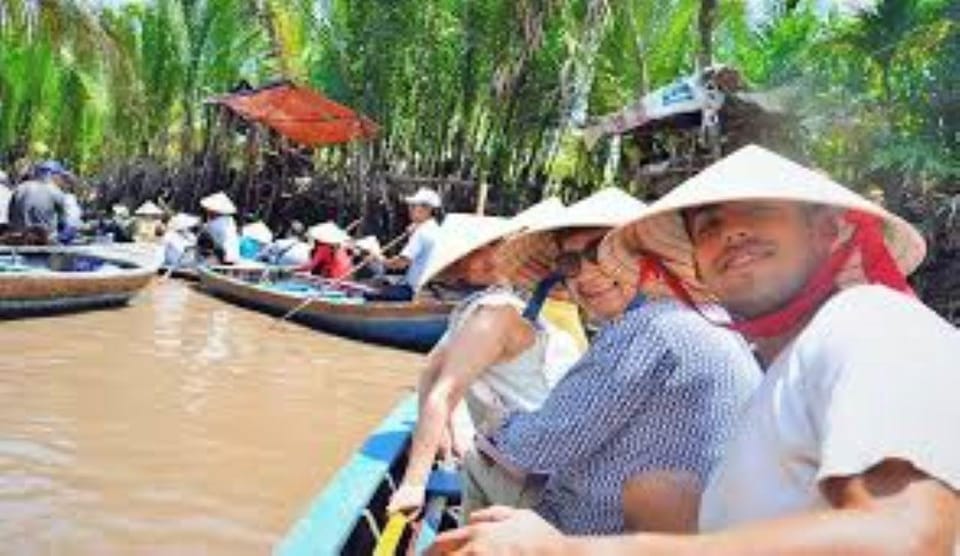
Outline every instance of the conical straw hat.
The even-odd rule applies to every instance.
[[[307,236],[319,242],[333,245],[337,245],[345,243],[350,240],[350,236],[332,221],[328,221],[323,223],[315,225],[308,229]]]
[[[606,188],[562,210],[551,210],[532,217],[523,231],[511,238],[498,250],[497,262],[505,276],[516,284],[530,287],[538,283],[552,272],[554,259],[559,251],[553,233],[560,230],[582,228],[610,228],[636,218],[645,210],[645,204],[617,188]]]
[[[518,230],[526,229],[530,226],[542,221],[550,215],[555,215],[561,213],[565,208],[563,202],[557,197],[550,197],[533,205],[522,211],[513,217],[513,223],[517,226]]]
[[[234,204],[226,194],[221,191],[203,198],[200,203],[203,208],[214,213],[226,215],[231,215],[236,213],[236,208]]]
[[[262,220],[243,226],[241,235],[245,236],[264,244],[272,242],[274,236],[272,232],[266,224]]]
[[[516,230],[516,226],[508,219],[499,217],[460,213],[451,213],[446,215],[443,222],[435,236],[432,248],[424,270],[421,274],[418,283],[413,285],[416,291],[457,262],[480,248],[506,236]]]
[[[699,206],[728,202],[754,200],[790,201],[828,206],[843,210],[857,211],[878,217],[883,224],[885,240],[891,256],[905,276],[913,271],[924,258],[926,247],[923,238],[912,225],[824,175],[756,145],[749,145],[722,159],[686,181],[652,205],[641,217],[618,227],[608,235],[600,249],[601,262],[611,270],[637,276],[637,258],[646,252],[659,255],[666,266],[695,291],[705,291],[695,274],[692,247],[682,219],[682,211]],[[865,278],[859,254],[854,254],[837,277],[839,287],[863,282]],[[843,241],[851,234],[850,225],[841,234]]]
[[[196,226],[200,223],[200,218],[194,215],[183,213],[178,213],[169,220],[168,228],[175,231],[180,231],[187,230]]]
[[[382,251],[380,243],[376,236],[369,235],[354,241],[354,245],[361,250],[372,255],[379,255]]]
[[[447,215],[436,236],[427,265],[416,287],[418,289],[462,259],[482,247],[504,238],[521,230],[529,224],[563,208],[562,202],[554,196],[529,207],[512,218],[508,218],[457,213]]]
[[[153,202],[148,200],[141,205],[135,212],[134,214],[138,216],[151,217],[158,217],[163,215],[163,211]]]

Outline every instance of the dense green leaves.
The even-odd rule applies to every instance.
[[[608,142],[589,153],[577,139],[576,126],[586,117],[612,111],[694,69],[702,47],[698,24],[706,0],[362,0],[155,0],[112,4],[105,9],[77,1],[0,0],[0,154],[10,162],[39,142],[89,174],[141,156],[162,164],[181,164],[201,148],[203,101],[245,80],[257,84],[284,77],[305,82],[372,116],[383,127],[372,167],[399,174],[452,175],[491,182],[493,198],[507,210],[550,187],[577,191],[597,186],[617,149]],[[927,189],[950,183],[957,174],[958,7],[947,0],[888,0],[854,18],[822,13],[815,2],[767,2],[763,17],[750,20],[744,0],[717,1],[711,39],[717,61],[737,66],[754,88],[788,87],[801,93],[800,112],[806,151],[823,166],[862,186],[877,185],[889,191],[904,180]],[[343,164],[344,158],[321,152],[318,159]]]

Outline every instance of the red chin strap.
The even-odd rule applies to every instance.
[[[780,336],[790,331],[818,308],[837,289],[837,277],[855,251],[859,250],[863,270],[867,283],[881,284],[910,295],[915,295],[890,254],[883,239],[881,222],[878,217],[858,211],[848,211],[844,218],[855,227],[851,238],[837,249],[786,306],[776,311],[756,318],[739,321],[725,326],[753,338],[766,338]],[[690,306],[697,309],[688,290],[676,276],[665,267],[658,257],[651,256],[640,259],[638,287],[652,279],[662,279],[676,296]]]

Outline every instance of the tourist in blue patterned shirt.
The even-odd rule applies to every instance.
[[[543,485],[534,510],[564,533],[607,534],[626,530],[622,492],[628,480],[649,497],[638,502],[651,509],[636,514],[653,518],[634,520],[633,524],[647,530],[688,530],[696,518],[700,489],[733,425],[736,413],[759,381],[759,370],[742,338],[712,325],[681,303],[666,299],[646,299],[633,282],[620,281],[604,272],[596,262],[597,247],[610,225],[617,224],[616,209],[624,200],[606,198],[588,205],[589,210],[573,205],[562,220],[550,222],[505,245],[501,258],[509,274],[533,280],[542,272],[559,271],[572,298],[602,326],[585,356],[562,378],[539,411],[509,413],[496,429],[477,439],[481,457],[466,459],[467,499],[485,496],[471,491],[484,486],[471,478],[503,472],[526,484]],[[667,515],[656,511],[667,507],[675,509]]]

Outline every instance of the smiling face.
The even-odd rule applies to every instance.
[[[607,232],[604,228],[591,230],[576,231],[564,236],[560,241],[561,255],[579,255],[579,270],[573,275],[567,275],[564,282],[574,301],[587,312],[590,317],[599,320],[610,320],[623,314],[637,293],[636,285],[631,281],[621,282],[603,270],[595,258],[597,246]]]
[[[770,313],[785,306],[803,287],[812,275],[825,261],[837,236],[837,221],[832,212],[824,208],[788,202],[768,201],[744,201],[711,205],[688,211],[686,215],[687,228],[694,247],[694,257],[699,277],[709,290],[716,294],[723,305],[740,317],[751,318]]]

